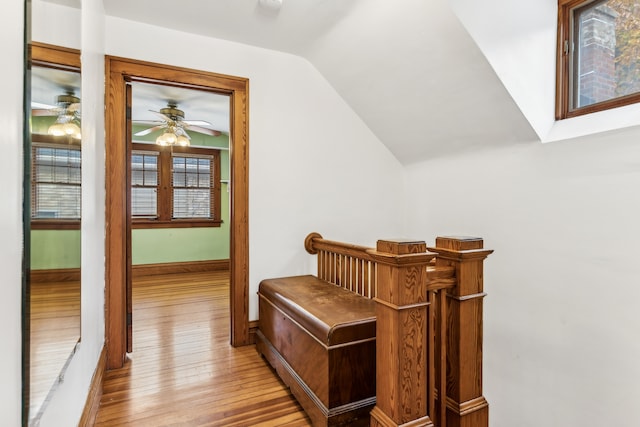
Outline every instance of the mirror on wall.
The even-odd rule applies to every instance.
[[[31,143],[24,153],[30,156],[29,187],[30,199],[25,202],[30,225],[29,336],[29,408],[28,413],[29,425],[36,425],[57,387],[67,365],[74,353],[80,340],[80,234],[81,212],[81,99],[80,53],[76,50],[32,42],[31,51],[31,104],[30,115]]]

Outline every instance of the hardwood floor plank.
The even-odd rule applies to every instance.
[[[38,418],[44,409],[49,392],[55,384],[62,370],[75,348],[80,336],[80,281],[71,281],[67,282],[31,282],[30,309],[30,381],[29,385],[30,395],[29,419],[33,420]]]
[[[229,272],[176,274],[164,276],[146,276],[134,280],[133,294],[134,316],[134,351],[123,368],[107,372],[104,378],[103,393],[95,425],[100,426],[244,426],[278,426],[301,427],[312,425],[307,416],[265,360],[260,357],[253,346],[234,348],[229,345]]]

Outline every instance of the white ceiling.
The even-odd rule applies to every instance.
[[[47,106],[52,107],[56,107],[56,97],[70,92],[77,97],[81,97],[80,86],[80,82],[81,78],[79,73],[37,66],[33,66],[31,70],[31,99],[32,103],[42,104],[41,107]]]
[[[146,83],[132,82],[132,120],[151,124],[158,123],[159,118],[156,112],[165,107],[170,103],[175,103],[178,109],[184,110],[185,115],[184,119],[188,121],[207,122],[196,125],[219,131],[228,134],[230,125],[230,100],[228,96],[205,91],[196,90],[171,86],[157,85]]]
[[[134,0],[104,0],[105,13],[121,18],[290,53],[304,57],[314,65],[378,137],[402,163],[406,164],[460,151],[536,139],[535,133],[449,5],[449,0],[284,0],[280,9],[260,6],[259,0]],[[192,113],[188,110],[198,104],[184,97],[180,106],[190,118],[207,121],[205,111]],[[169,95],[161,94],[156,101],[164,104]],[[271,5],[279,0],[264,0]],[[73,0],[49,0],[66,3]]]

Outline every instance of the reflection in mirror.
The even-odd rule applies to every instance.
[[[80,56],[78,51],[41,44],[33,44],[31,70],[31,129],[30,218],[31,238],[30,255],[31,265],[30,290],[29,425],[36,425],[60,379],[80,339],[80,240],[81,184],[80,75]]]

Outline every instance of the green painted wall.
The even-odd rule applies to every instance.
[[[132,231],[132,265],[224,259],[229,259],[230,226],[229,213],[229,195],[226,184],[222,184],[221,195],[221,215],[223,222],[220,227],[159,229],[137,229]]]
[[[80,268],[80,230],[31,230],[31,270],[48,269]]]
[[[39,134],[47,134],[49,126],[55,123],[57,117],[53,116],[37,116],[35,117],[31,117],[31,132]]]

